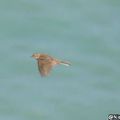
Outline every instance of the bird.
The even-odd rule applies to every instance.
[[[42,77],[47,76],[48,76],[51,70],[54,66],[62,64],[61,65],[69,66],[72,64],[70,62],[66,61],[62,61],[55,58],[47,54],[41,53],[34,53],[32,56],[33,58],[37,60],[38,68],[39,71]]]

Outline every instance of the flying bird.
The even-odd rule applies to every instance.
[[[50,72],[52,68],[53,67],[60,64],[67,66],[70,66],[71,65],[70,62],[64,61],[59,60],[50,56],[46,54],[38,53],[36,53],[32,55],[33,58],[37,60],[39,72],[40,72],[41,76],[47,76]]]

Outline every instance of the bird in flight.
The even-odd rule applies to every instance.
[[[47,76],[50,72],[52,68],[53,67],[60,64],[67,66],[70,66],[71,65],[70,62],[64,61],[59,60],[50,56],[46,54],[38,53],[36,53],[32,55],[33,58],[37,60],[39,72],[40,72],[41,76]]]

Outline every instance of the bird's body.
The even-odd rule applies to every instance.
[[[61,61],[54,58],[46,54],[42,54],[36,53],[31,56],[36,59],[38,63],[38,68],[41,75],[42,76],[47,76],[50,72],[53,66],[60,64],[62,64],[68,66],[70,65],[70,63],[65,61]]]

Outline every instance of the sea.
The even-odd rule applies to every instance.
[[[120,114],[120,0],[1,0],[0,3],[0,120],[107,120],[110,113],[111,114]],[[62,65],[55,66],[47,77],[41,77],[38,70],[37,61],[31,57],[33,53],[41,53],[48,54],[60,60],[70,61],[71,66],[67,67]]]

